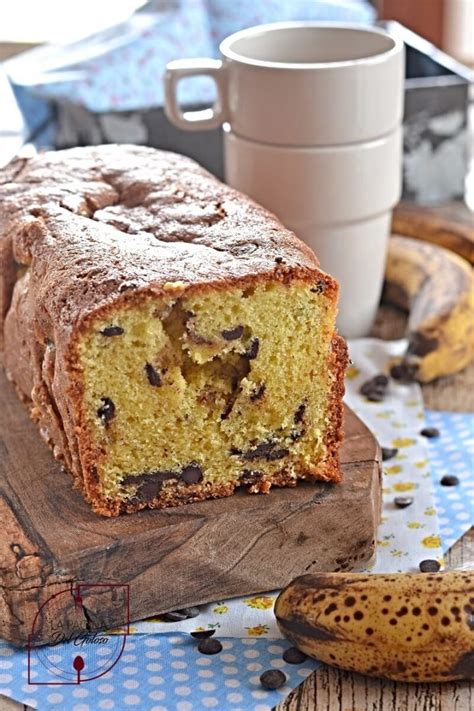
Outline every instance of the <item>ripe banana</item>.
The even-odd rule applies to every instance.
[[[390,237],[383,300],[409,311],[408,328],[408,349],[402,360],[391,369],[393,377],[406,381],[415,380],[426,382],[463,370],[474,357],[474,289],[473,272],[468,262],[452,252],[441,247],[410,238],[395,235]]]
[[[415,238],[441,246],[454,252],[474,265],[474,225],[448,219],[432,209],[413,204],[403,202],[396,206],[393,213],[392,228],[393,233]]]
[[[278,597],[275,606],[275,614],[281,631],[292,643],[309,656],[342,669],[400,681],[421,682],[444,681],[474,677],[474,570],[427,574],[372,574],[326,573],[302,576],[294,580]]]

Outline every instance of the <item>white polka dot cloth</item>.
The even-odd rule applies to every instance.
[[[122,655],[114,667],[95,680],[86,681],[88,670],[99,668],[117,639],[117,631],[107,636],[109,647],[80,647],[85,664],[81,683],[49,685],[54,682],[74,679],[72,663],[79,650],[70,643],[42,649],[32,654],[29,684],[27,669],[27,654],[0,640],[0,693],[37,708],[82,711],[137,709],[155,711],[200,711],[214,708],[218,711],[269,711],[318,666],[312,659],[296,666],[283,662],[282,653],[289,645],[281,637],[273,616],[273,607],[277,592],[226,601],[217,601],[202,607],[199,617],[176,623],[166,623],[157,617],[133,624]],[[434,558],[442,562],[442,552],[470,527],[473,520],[474,481],[473,468],[473,416],[429,411],[426,420],[419,385],[399,385],[392,380],[386,397],[382,403],[370,403],[358,393],[362,383],[377,373],[386,371],[391,358],[404,352],[405,342],[386,343],[370,339],[362,339],[349,344],[352,363],[348,371],[346,400],[377,436],[382,446],[399,450],[394,457],[384,462],[382,522],[379,529],[377,559],[370,569],[374,571],[416,571],[421,559]],[[224,649],[213,657],[197,651],[197,642],[187,633],[199,629],[214,629]],[[259,681],[260,674],[267,669],[281,669],[287,677],[285,685],[275,691],[264,690]],[[405,509],[397,508],[392,501],[396,495],[413,496],[413,503]],[[427,425],[439,428],[440,437],[428,441],[419,431]],[[438,483],[444,474],[456,475],[461,483],[451,488]]]

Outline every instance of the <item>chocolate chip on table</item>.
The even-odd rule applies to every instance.
[[[258,354],[259,348],[259,340],[256,336],[250,342],[246,350],[241,356],[248,360],[252,360],[256,358]]]
[[[270,690],[274,690],[279,688],[283,686],[286,682],[287,678],[285,674],[281,671],[276,669],[272,669],[266,671],[261,674],[260,679],[261,685],[265,688]]]
[[[383,447],[381,448],[382,454],[382,461],[386,461],[391,459],[397,455],[399,450],[396,448],[389,448]]]
[[[209,629],[205,630],[198,630],[190,633],[192,637],[199,640],[209,638],[215,634],[215,629]]]
[[[440,571],[440,564],[437,560],[431,559],[428,559],[420,561],[419,566],[420,572],[425,573],[432,573]]]
[[[199,608],[195,607],[189,607],[165,613],[162,617],[163,621],[174,622],[181,621],[192,618],[197,617],[200,613]]]
[[[394,503],[397,508],[405,508],[409,506],[413,503],[414,499],[412,496],[398,496],[394,498]]]
[[[421,435],[425,437],[430,439],[432,438],[436,438],[440,436],[440,431],[435,427],[424,427],[420,432]]]
[[[302,663],[307,659],[307,655],[296,647],[287,648],[283,654],[283,660],[290,664],[298,664]]]
[[[198,651],[204,654],[211,655],[216,654],[222,651],[223,647],[220,641],[214,638],[203,638],[199,643],[198,647]]]
[[[114,402],[110,398],[106,397],[102,397],[101,400],[103,404],[97,411],[97,416],[101,419],[102,423],[106,425],[114,418],[116,409]]]
[[[122,327],[118,326],[109,326],[104,328],[100,331],[101,335],[108,337],[118,336],[123,334],[124,333],[124,329]]]
[[[146,363],[145,367],[145,371],[149,382],[153,387],[158,387],[162,385],[162,379],[160,374],[150,363]]]
[[[183,612],[185,611],[177,610],[175,611],[171,611],[162,615],[162,619],[167,622],[179,622],[188,619],[188,616]]]
[[[391,367],[390,374],[393,379],[398,381],[402,383],[411,383],[415,381],[418,370],[418,364],[410,364],[402,362]]]
[[[193,462],[189,465],[183,468],[181,474],[181,479],[187,484],[195,484],[201,481],[203,477],[203,474],[201,468],[198,464]]]
[[[221,331],[222,336],[225,340],[230,341],[239,339],[243,335],[244,329],[244,325],[239,325],[231,329]]]
[[[455,486],[459,484],[459,480],[457,476],[453,475],[444,475],[441,479],[440,481],[441,485],[446,486]]]
[[[389,384],[389,380],[387,376],[383,374],[379,374],[364,382],[361,386],[359,392],[363,395],[370,401],[379,402],[384,399]]]

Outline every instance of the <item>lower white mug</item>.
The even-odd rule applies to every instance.
[[[376,314],[382,289],[392,210],[400,197],[402,136],[400,127],[378,140],[335,146],[313,147],[276,146],[243,139],[227,128],[224,132],[226,182],[250,196],[278,216],[282,222],[315,251],[323,268],[338,280],[341,288],[338,321],[338,329],[346,338],[368,335]]]

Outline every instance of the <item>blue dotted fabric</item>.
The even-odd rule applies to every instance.
[[[91,711],[136,709],[142,711],[201,711],[206,708],[221,711],[269,711],[281,701],[317,667],[317,663],[310,659],[299,665],[289,665],[282,660],[282,653],[290,645],[285,641],[258,639],[222,639],[223,652],[212,656],[197,652],[197,642],[188,635],[163,633],[159,635],[136,635],[127,638],[122,656],[116,666],[106,673],[102,679],[73,685],[48,686],[28,684],[27,655],[0,641],[0,693],[39,709],[66,711]],[[58,682],[58,675],[48,675],[48,668],[71,668],[71,644],[62,644],[49,649],[47,663],[44,658],[34,657],[31,672],[35,681],[48,679]],[[287,675],[287,682],[279,690],[267,691],[261,685],[259,679],[262,672],[270,669],[280,669]],[[109,652],[100,648],[93,653],[96,657]],[[86,664],[84,674],[87,669],[87,650],[80,648]]]
[[[434,493],[443,550],[447,551],[474,523],[474,415],[470,414],[430,411],[425,411],[426,425],[438,428],[440,432],[440,437],[428,440],[429,458],[434,488]],[[440,484],[441,479],[445,474],[454,475],[460,480],[457,486],[447,487]]]

